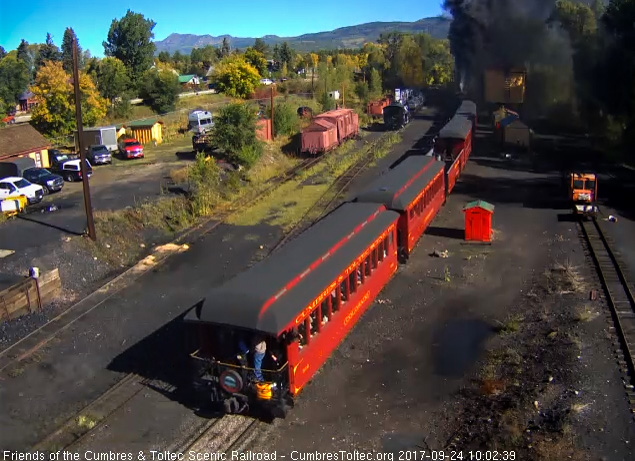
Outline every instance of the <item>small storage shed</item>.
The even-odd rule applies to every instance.
[[[495,206],[482,200],[467,203],[463,210],[465,214],[465,241],[491,242],[492,232],[491,222]]]
[[[125,123],[122,128],[131,131],[133,137],[143,144],[150,143],[154,141],[158,144],[162,144],[163,126],[163,122],[156,119],[144,119],[146,120],[141,120]],[[121,128],[117,133],[119,138],[121,135]]]
[[[504,143],[524,148],[528,148],[530,144],[530,128],[520,120],[516,120],[504,127]]]

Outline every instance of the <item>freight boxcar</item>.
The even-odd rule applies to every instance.
[[[311,124],[311,125],[302,130],[301,137],[301,151],[313,155],[315,155],[326,152],[338,146],[338,142],[337,129],[336,125],[325,119],[315,119]]]

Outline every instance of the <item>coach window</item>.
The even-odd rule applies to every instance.
[[[315,335],[319,332],[320,328],[319,316],[320,310],[320,306],[318,306],[318,308],[313,310],[309,316],[311,337]]]
[[[300,349],[304,347],[304,346],[308,344],[307,335],[307,330],[306,326],[307,326],[308,319],[305,319],[298,327],[299,341],[299,345]]]
[[[350,299],[349,284],[349,278],[347,277],[341,282],[340,287],[340,297],[341,301],[340,305],[345,303]]]
[[[333,314],[337,312],[339,310],[341,302],[341,287],[338,285],[335,291],[335,298],[331,297],[331,306],[332,312]]]
[[[387,235],[384,240],[384,256],[387,256],[389,249],[390,251],[389,244],[389,238]],[[392,239],[392,233],[388,234],[390,235]]]
[[[365,268],[364,273],[366,277],[369,277],[371,274],[371,257],[369,254],[365,260],[364,264]]]
[[[378,264],[378,257],[379,251],[378,247],[377,247],[373,249],[372,254],[372,268],[373,270],[377,268]]]
[[[387,247],[389,251],[393,248],[393,232],[390,232],[388,236],[388,243]]]
[[[358,273],[358,271],[356,267],[349,275],[348,280],[349,281],[348,286],[349,290],[349,294],[352,294],[356,292],[357,281],[356,279],[362,275]]]
[[[321,314],[322,320],[321,318],[322,325],[324,325],[329,321],[330,321],[332,314],[332,298],[333,297],[329,296],[323,301],[321,308]]]

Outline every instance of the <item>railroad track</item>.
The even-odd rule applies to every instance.
[[[616,257],[598,221],[594,219],[590,221],[582,221],[581,225],[584,237],[587,242],[599,276],[615,327],[621,348],[616,351],[619,365],[626,374],[625,386],[631,412],[635,416],[635,364],[634,359],[635,349],[635,301],[632,290]]]
[[[146,387],[151,381],[136,374],[132,373],[127,375],[94,401],[89,404],[47,437],[31,448],[31,452],[51,452],[64,449],[68,450],[78,445],[92,432],[101,426],[110,416],[123,407]]]
[[[267,254],[270,255],[286,243],[300,234],[332,209],[335,202],[350,185],[353,180],[374,160],[374,149],[381,138],[368,147],[368,151],[357,161],[346,170],[343,174],[339,176],[308,210],[304,214],[299,220],[276,244]]]
[[[246,416],[238,415],[225,415],[219,418],[209,420],[201,425],[197,429],[189,438],[178,444],[174,444],[167,449],[171,452],[186,453],[191,451],[201,453],[207,452],[222,453],[244,450],[256,437],[263,424],[260,420]]]
[[[31,448],[32,452],[38,451],[43,452],[70,449],[77,446],[91,434],[100,428],[107,419],[125,405],[150,384],[153,384],[153,380],[146,379],[134,373],[129,373],[95,400],[89,404],[44,439]],[[306,159],[287,171],[271,179],[265,188],[246,195],[238,199],[225,210],[215,216],[213,224],[206,229],[206,234],[220,225],[238,209],[248,205],[252,205],[265,197],[271,192],[300,173],[309,169],[324,159],[324,155]],[[21,343],[19,342],[0,352],[0,356],[7,354],[11,349]],[[63,326],[50,333],[49,340],[66,327]],[[51,322],[50,322],[38,330],[43,331],[48,324],[50,330]],[[212,426],[204,428],[203,432],[208,433]],[[1,369],[7,368],[14,361],[12,360]],[[79,421],[82,417],[86,421]],[[202,432],[199,437],[204,437]],[[15,359],[20,360],[21,356]],[[113,292],[111,296],[117,293]]]

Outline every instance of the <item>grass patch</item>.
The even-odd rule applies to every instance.
[[[391,134],[383,137],[375,143],[367,143],[360,149],[354,150],[356,144],[352,141],[346,142],[324,160],[313,167],[302,171],[292,180],[284,184],[270,195],[266,201],[259,202],[242,212],[231,217],[228,222],[233,225],[250,226],[262,223],[281,227],[286,230],[292,227],[305,217],[307,212],[328,190],[335,179],[343,174],[352,166],[372,150],[375,159],[386,155],[394,143],[401,139],[400,135]],[[318,184],[305,185],[305,181],[310,178],[315,178]]]
[[[498,322],[497,320],[498,325],[496,329],[497,333],[505,334],[514,333],[519,331],[522,323],[524,321],[524,317],[520,314],[514,314],[508,318],[505,322]]]
[[[90,429],[94,428],[97,424],[97,420],[88,415],[80,415],[77,419],[77,425],[82,428],[90,430]]]
[[[582,323],[589,322],[593,320],[599,316],[598,312],[592,310],[589,306],[585,305],[584,307],[578,309],[575,315],[575,320]]]
[[[292,168],[301,161],[296,158],[292,158],[287,156],[282,153],[282,147],[290,142],[288,137],[277,137],[273,142],[266,143],[260,161],[249,170],[246,177],[252,182],[258,184],[262,184]]]
[[[555,264],[544,272],[544,287],[549,294],[566,294],[582,292],[585,288],[584,280],[576,267],[567,260],[563,263],[559,263]]]

